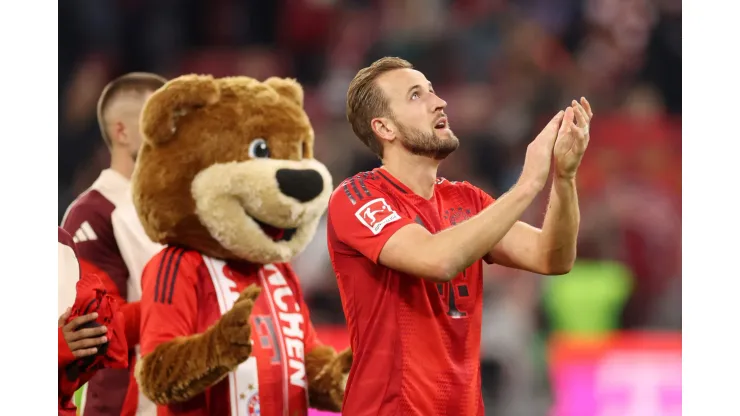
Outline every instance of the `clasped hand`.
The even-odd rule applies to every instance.
[[[589,142],[590,137],[589,130],[590,124],[593,114],[590,104],[586,98],[582,97],[580,103],[574,100],[566,110],[558,132],[553,151],[555,162],[555,172],[558,178],[573,179],[580,164]]]
[[[99,346],[107,342],[107,337],[104,335],[107,331],[107,327],[103,325],[95,327],[79,329],[79,327],[96,319],[98,315],[96,312],[77,317],[68,323],[66,321],[70,315],[70,308],[58,318],[58,327],[62,328],[63,335],[65,340],[73,354],[77,358],[87,357],[96,354]]]

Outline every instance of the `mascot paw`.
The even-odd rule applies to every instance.
[[[149,399],[158,404],[180,403],[189,400],[220,381],[233,369],[250,357],[252,351],[250,318],[253,306],[261,291],[258,286],[252,285],[243,291],[231,309],[222,316],[220,320],[205,333],[184,337],[180,337],[158,345],[155,350],[138,361],[135,373],[140,389]]]
[[[352,365],[353,361],[353,357],[352,353],[351,348],[347,348],[338,355],[337,359],[340,370],[343,374],[348,374]]]
[[[312,408],[329,411],[337,412],[341,410],[348,374],[352,364],[352,350],[348,348],[338,354],[331,348],[326,346],[321,346],[313,349],[306,357],[306,369],[309,382],[309,402]]]
[[[214,347],[224,358],[224,362],[229,364],[235,366],[244,361],[250,356],[252,351],[250,318],[254,303],[261,292],[261,288],[255,285],[251,285],[243,291],[233,306],[218,322],[214,328],[216,343]]]
[[[342,376],[340,386],[341,384],[341,390],[345,391],[349,373],[353,360],[352,352],[350,348],[347,348],[338,355],[337,359],[337,363]]]
[[[241,292],[240,296],[237,299],[235,303],[239,303],[243,301],[248,301],[255,302],[261,292],[261,288],[254,284],[252,284]]]
[[[341,382],[341,387],[344,392],[346,389],[347,382],[348,378],[348,373],[346,374],[344,374],[342,379]]]

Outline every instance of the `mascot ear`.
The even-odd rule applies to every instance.
[[[294,79],[286,78],[270,77],[263,83],[274,89],[277,93],[298,105],[299,107],[303,107],[304,99],[304,94],[302,86]]]
[[[168,82],[154,93],[146,102],[141,115],[141,130],[144,136],[144,140],[153,145],[157,145],[165,143],[171,139],[176,131],[179,118],[196,109],[219,102],[220,96],[220,88],[212,76],[190,74],[176,78]]]

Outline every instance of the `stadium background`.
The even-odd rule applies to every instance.
[[[346,176],[379,164],[353,135],[343,113],[347,85],[357,70],[384,55],[407,58],[433,82],[437,91],[447,102],[451,124],[463,145],[443,163],[440,174],[450,179],[467,180],[496,195],[506,191],[518,177],[526,146],[548,118],[575,98],[586,95],[595,110],[591,143],[578,177],[582,219],[578,263],[571,274],[553,279],[489,265],[486,270],[482,358],[484,395],[489,416],[680,415],[681,386],[681,1],[675,0],[161,0],[72,0],[59,4],[59,220],[72,199],[90,185],[109,159],[97,129],[94,106],[104,84],[127,71],[151,71],[170,77],[195,71],[220,76],[244,74],[260,79],[273,75],[296,77],[306,88],[306,106],[316,131],[316,157],[328,165],[337,185]],[[295,262],[317,327],[326,341],[341,347],[347,344],[342,311],[321,228],[311,246]],[[542,197],[524,217],[540,225],[546,202]]]

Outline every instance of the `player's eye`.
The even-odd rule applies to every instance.
[[[270,154],[269,148],[266,141],[262,138],[256,138],[250,143],[249,148],[249,157],[254,159],[259,158],[269,158]]]
[[[419,98],[420,97],[418,92],[414,92],[413,94],[412,92],[411,99],[414,100],[415,100]]]

